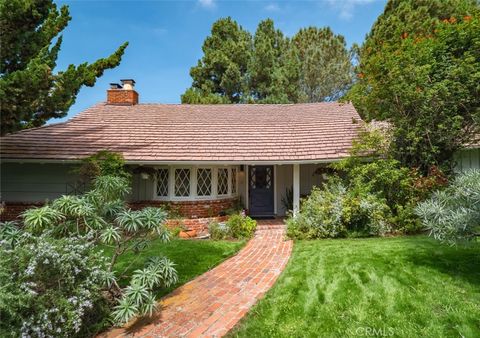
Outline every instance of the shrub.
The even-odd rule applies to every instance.
[[[227,222],[227,226],[229,227],[230,235],[234,238],[240,239],[244,238],[248,238],[252,237],[256,229],[257,223],[256,221],[249,217],[241,214],[235,214],[230,216]]]
[[[110,176],[123,177],[129,179],[132,175],[125,170],[125,162],[122,154],[106,150],[102,150],[82,160],[81,165],[75,169],[75,172],[85,179],[93,179],[100,176]]]
[[[332,178],[324,184],[323,189],[314,188],[310,196],[304,199],[299,213],[287,220],[287,236],[294,238],[303,238],[307,239],[344,237],[348,235],[357,236],[384,235],[389,229],[389,220],[391,216],[391,212],[384,199],[367,191],[349,189],[337,178]]]
[[[209,225],[209,229],[210,237],[214,240],[222,240],[226,239],[230,237],[230,230],[226,223],[211,222]]]
[[[106,285],[106,269],[107,263],[101,252],[96,251],[90,239],[84,237],[52,238],[46,233],[37,237],[27,232],[17,238],[14,245],[8,240],[0,244],[0,286],[0,337],[77,337],[95,334],[95,324],[100,321],[105,312],[106,303],[100,292]],[[2,232],[2,239],[7,234]]]
[[[222,223],[214,222],[210,223],[209,228],[210,235],[212,239],[216,240],[229,239],[244,239],[252,237],[256,229],[257,222],[249,217],[242,214],[232,214],[226,223]]]
[[[452,183],[445,189],[436,191],[431,198],[418,205],[415,211],[422,221],[423,226],[430,231],[431,236],[438,240],[452,245],[462,241],[472,240],[480,236],[480,170],[471,170],[456,177]]]
[[[101,176],[93,179],[93,189],[82,196],[63,196],[40,208],[29,209],[23,213],[24,226],[14,231],[11,223],[1,226],[2,244],[22,250],[21,238],[25,236],[33,239],[37,236],[59,244],[57,250],[62,250],[61,246],[75,245],[92,247],[101,244],[113,247],[113,257],[99,268],[107,282],[101,290],[97,284],[97,289],[91,291],[93,297],[100,297],[100,291],[105,295],[109,295],[109,305],[115,305],[112,317],[115,323],[122,324],[137,315],[151,314],[154,310],[155,302],[152,289],[159,286],[169,286],[177,281],[177,274],[173,263],[167,259],[159,257],[155,262],[148,263],[143,270],[136,271],[130,285],[123,290],[118,286],[117,279],[124,278],[127,270],[120,271],[118,277],[113,273],[117,258],[127,251],[137,252],[146,248],[153,237],[168,241],[170,236],[164,224],[168,214],[161,208],[146,208],[142,210],[134,211],[126,208],[123,197],[130,191],[128,178],[115,176]],[[69,271],[60,270],[56,273],[52,272],[50,278],[56,282],[57,293],[50,294],[53,304],[62,303],[61,295],[70,293],[70,287],[62,281],[69,278]],[[78,251],[75,256],[78,260],[87,261],[91,258],[88,251]],[[55,326],[55,318],[51,319],[47,316],[41,330]],[[16,313],[17,308],[13,306],[11,316],[21,318],[24,312]],[[42,314],[39,308],[32,308],[34,318]],[[82,321],[77,320],[75,330],[82,325]],[[18,326],[11,330],[24,330]],[[135,255],[132,263],[141,256]],[[37,295],[31,295],[34,301]],[[41,325],[36,322],[31,325]],[[24,311],[20,307],[17,311]],[[39,280],[36,275],[34,280]]]

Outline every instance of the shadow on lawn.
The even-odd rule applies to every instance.
[[[412,247],[407,257],[412,263],[429,268],[435,269],[442,273],[447,274],[454,278],[459,278],[472,284],[480,287],[480,243],[472,243],[467,246],[461,245],[454,247],[439,243],[430,238],[426,238],[422,243],[412,242]]]

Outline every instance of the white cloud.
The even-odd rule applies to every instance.
[[[327,1],[334,10],[338,11],[340,18],[345,20],[349,20],[353,17],[355,8],[356,6],[363,5],[370,3],[371,3],[376,0],[327,0]]]
[[[279,8],[278,4],[274,3],[270,3],[264,7],[265,10],[271,12],[278,12],[280,10],[280,6]]]
[[[215,0],[198,0],[199,5],[205,8],[214,8],[216,4],[215,5]]]

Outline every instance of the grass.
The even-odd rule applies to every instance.
[[[137,253],[127,252],[119,257],[115,266],[116,272],[122,272],[129,266],[131,261],[138,258],[138,260],[127,270],[126,277],[120,280],[120,286],[125,287],[128,283],[131,275],[134,271],[143,267],[145,262],[152,256],[166,256],[176,264],[179,280],[177,284],[167,289],[161,289],[157,291],[157,296],[160,297],[216,266],[227,258],[238,252],[244,245],[246,241],[224,241],[202,240],[186,240],[174,239],[168,243],[163,243],[159,240],[153,240],[148,248]],[[103,247],[106,255],[110,257],[113,249],[107,247]]]
[[[292,256],[286,268],[275,285],[267,294],[228,335],[235,337],[348,337],[371,336],[406,337],[480,337],[480,242],[468,247],[448,247],[423,236],[413,237],[303,241],[296,242]]]

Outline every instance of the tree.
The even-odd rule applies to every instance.
[[[212,25],[211,35],[206,38],[202,48],[204,55],[198,62],[197,66],[191,68],[190,73],[193,80],[192,87],[188,89],[182,97],[182,103],[239,103],[245,95],[247,77],[246,79],[247,67],[251,50],[251,35],[241,27],[232,19],[229,17],[217,21]]]
[[[427,173],[431,166],[441,166],[448,171],[452,166],[454,152],[467,143],[478,131],[480,112],[480,95],[478,89],[480,73],[478,2],[468,0],[430,1],[410,1],[389,1],[383,14],[379,17],[359,52],[360,63],[357,68],[357,81],[347,96],[365,119],[389,120],[395,126],[392,145],[395,156],[403,165],[419,167],[422,173]]]
[[[212,33],[205,41],[203,47],[204,56],[190,72],[193,80],[192,86],[182,95],[182,103],[214,104],[219,103],[282,103],[313,102],[335,100],[342,96],[350,86],[352,77],[352,68],[349,54],[342,36],[336,35],[328,28],[321,29],[312,27],[302,30],[292,39],[287,38],[280,30],[276,29],[272,20],[268,19],[260,22],[253,37],[230,18],[219,20],[213,24]]]
[[[309,102],[331,101],[336,100],[345,94],[352,82],[352,71],[351,56],[346,47],[346,43],[343,36],[334,34],[329,27],[322,28],[312,27],[308,27],[299,31],[293,38],[293,42],[297,48],[300,60],[301,67],[300,74],[300,90],[303,96],[303,100]]]
[[[119,47],[113,54],[106,58],[98,60],[91,64],[84,63],[77,66],[71,65],[64,71],[54,72],[62,41],[60,33],[64,30],[71,18],[67,6],[62,6],[59,10],[52,0],[35,1],[31,0],[0,0],[0,38],[2,45],[0,49],[0,71],[1,135],[26,128],[40,126],[50,119],[63,117],[74,102],[77,94],[83,85],[90,86],[94,85],[98,77],[102,76],[104,70],[116,67],[120,62],[127,43]]]
[[[292,50],[293,46],[280,30],[276,30],[272,19],[268,19],[259,23],[253,39],[253,49],[248,68],[250,93],[252,101],[257,102],[269,102],[286,103],[297,102],[299,97],[298,86],[299,68],[298,55]]]

